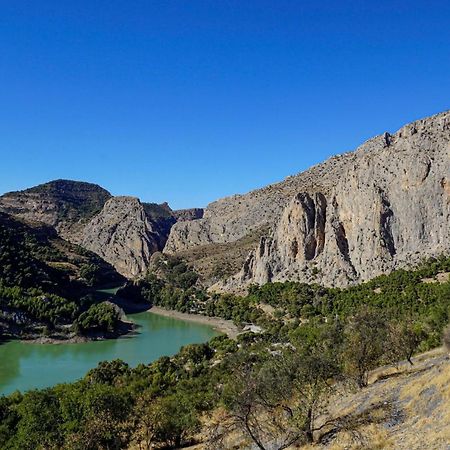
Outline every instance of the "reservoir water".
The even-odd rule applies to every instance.
[[[74,381],[84,376],[89,369],[96,367],[100,361],[120,358],[134,367],[140,363],[149,363],[165,355],[170,356],[178,352],[181,347],[188,344],[205,342],[219,333],[208,326],[167,317],[159,316],[150,312],[135,313],[126,316],[139,326],[137,334],[117,339],[73,344],[35,344],[16,341],[8,342],[0,345],[0,394],[8,394],[16,390],[25,391],[30,389],[47,387],[60,383]]]

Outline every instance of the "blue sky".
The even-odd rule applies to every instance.
[[[146,201],[167,201],[175,208],[202,206],[220,197],[243,192],[283,179],[335,154],[352,149],[373,135],[397,129],[405,123],[450,108],[450,1],[356,1],[212,0],[204,1],[98,0],[54,1],[0,0],[0,192],[25,188],[53,179],[66,178],[96,182],[116,194],[135,195]]]

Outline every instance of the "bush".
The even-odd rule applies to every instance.
[[[83,334],[94,331],[112,333],[116,331],[120,319],[119,314],[115,306],[107,302],[93,305],[85,312],[78,317],[74,325],[77,330]]]

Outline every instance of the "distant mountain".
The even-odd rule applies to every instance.
[[[56,180],[22,191],[8,193],[0,196],[0,210],[18,219],[23,220],[32,225],[39,224],[53,227],[61,237],[96,253],[110,263],[123,275],[130,278],[137,276],[145,272],[152,254],[163,249],[172,226],[176,222],[202,217],[203,209],[173,211],[168,204],[142,203],[135,197],[114,197],[106,190],[95,184],[66,180]]]
[[[341,286],[367,280],[384,273],[416,263],[421,259],[450,252],[450,112],[445,112],[404,126],[394,134],[386,133],[369,140],[355,151],[339,155],[281,182],[241,195],[236,195],[215,201],[205,209],[173,211],[168,204],[143,203],[135,197],[113,197],[105,189],[93,184],[63,180],[54,181],[24,191],[9,193],[0,197],[0,210],[31,223],[40,222],[55,228],[60,236],[93,251],[110,263],[124,276],[132,279],[146,272],[152,253],[160,251],[182,257],[192,264],[205,283],[218,289],[239,291],[254,283],[261,284],[271,281],[291,280]]]
[[[420,259],[450,252],[450,112],[446,112],[406,125],[394,134],[385,133],[366,142],[355,151],[336,156],[308,170],[283,181],[249,193],[221,199],[208,205],[202,219],[190,222],[178,223],[173,226],[164,252],[181,255],[191,262],[210,284],[217,282],[215,288],[225,290],[242,290],[251,283],[262,284],[271,281],[291,280],[340,286],[366,280],[395,269],[414,264]]]

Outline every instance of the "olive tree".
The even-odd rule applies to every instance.
[[[384,356],[388,357],[391,347],[389,343],[387,322],[382,315],[381,312],[367,308],[363,308],[350,319],[344,330],[344,339],[343,358],[345,370],[350,377],[354,378],[360,388],[367,386],[369,371],[377,367]]]
[[[239,430],[261,450],[270,448],[281,450],[290,446],[314,441],[314,432],[322,428],[316,426],[316,418],[325,411],[334,387],[334,379],[339,370],[334,360],[327,355],[313,352],[307,353],[288,348],[271,356],[261,363],[254,363],[247,361],[235,368],[234,372],[224,390],[223,400],[228,412],[227,429],[220,425],[217,431],[227,432]]]

